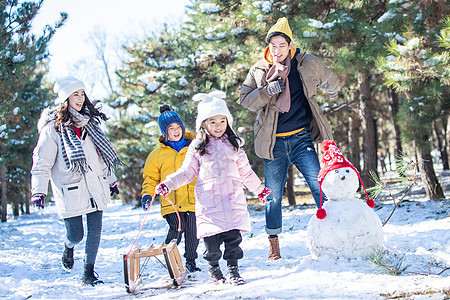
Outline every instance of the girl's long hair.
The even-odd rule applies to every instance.
[[[209,143],[210,138],[206,131],[207,130],[202,127],[200,127],[198,136],[201,142],[197,147],[196,145],[196,149],[199,153],[201,157],[205,154],[208,154],[206,150],[207,147]],[[228,124],[224,134],[226,134],[228,140],[231,144],[236,152],[239,150],[240,146],[241,138],[235,134],[235,133]]]
[[[70,114],[68,108],[69,106],[67,98],[60,107],[60,108],[55,111],[55,127],[58,131],[61,124],[65,127],[66,126],[73,125],[72,115]],[[104,121],[109,120],[104,113],[100,112],[101,107],[97,108],[95,107],[99,100],[92,103],[85,94],[85,100],[81,109],[79,113],[85,115],[89,115],[91,120],[94,118],[100,119]]]

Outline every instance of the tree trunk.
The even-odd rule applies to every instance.
[[[445,123],[446,141],[447,147],[448,149],[450,138],[450,115],[448,115],[443,123]],[[447,151],[447,157],[449,161],[450,159],[450,151]],[[445,117],[444,115],[443,120]]]
[[[441,158],[444,170],[448,170],[450,169],[448,155],[448,141],[446,137],[447,137],[447,116],[443,116],[439,119],[441,120],[442,130],[442,146],[440,141],[441,139],[439,134],[439,146],[440,148]],[[436,129],[436,135],[438,136],[439,131],[438,131],[436,126],[435,131]]]
[[[377,172],[377,162],[375,134],[372,107],[370,80],[369,76],[365,74],[361,74],[360,79],[360,108],[362,124],[363,138],[363,143],[362,147],[363,151],[363,160],[364,166],[361,174],[361,178],[366,188],[373,187],[375,183],[370,179],[370,171]]]
[[[428,140],[428,136],[424,136],[418,140],[415,141],[416,146],[418,155],[418,163],[419,169],[421,176],[422,181],[425,187],[426,193],[430,200],[437,200],[441,199],[445,197],[441,186],[437,178],[434,170],[430,148],[430,144],[422,142]]]
[[[29,194],[31,193],[28,192],[25,197],[25,214],[30,214],[30,198]]]
[[[446,151],[446,147],[444,147],[445,141],[443,143],[442,138],[442,135],[440,131],[440,127],[438,123],[439,122],[434,121],[432,127],[433,125],[433,129],[436,140],[436,145],[440,154],[441,159],[444,171],[449,169],[447,152]],[[444,141],[445,139],[445,134],[444,136]]]
[[[19,217],[19,204],[17,203],[13,203],[13,216],[15,217]]]
[[[359,140],[361,123],[359,114],[354,113],[349,113],[349,130],[348,134],[349,146],[349,154],[348,159],[353,165],[357,170],[361,171],[360,158],[360,144]]]
[[[378,173],[378,166],[379,156],[378,154],[380,146],[379,143],[379,137],[378,132],[377,119],[375,118],[373,118],[373,131],[374,135],[375,151],[376,161],[375,165],[375,169]]]
[[[397,117],[399,109],[399,107],[398,94],[391,88],[390,90],[389,88],[389,93],[391,100],[390,104],[391,108],[392,120],[394,127],[395,149],[395,157],[396,159],[402,156],[402,152],[403,152],[402,148],[401,139],[401,133],[400,128]]]
[[[390,163],[390,149],[389,145],[390,135],[390,131],[386,129],[386,124],[389,122],[383,118],[381,118],[379,123],[380,127],[379,131],[381,135],[381,139],[378,139],[379,145],[380,146],[378,154],[378,158],[380,165],[380,170],[383,175],[387,172],[388,168],[387,167]]]
[[[287,180],[287,185],[286,190],[287,188],[287,193],[288,201],[289,205],[295,205],[296,203],[294,189],[294,168],[292,164],[291,164],[288,169]]]
[[[1,220],[2,222],[6,222],[7,220],[7,184],[6,171],[6,167],[3,163],[1,171],[2,189],[1,209]]]

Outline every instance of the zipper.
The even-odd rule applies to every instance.
[[[174,169],[173,173],[176,172],[177,168],[176,167],[176,162],[178,155],[178,151],[174,159],[174,165],[173,169]],[[175,189],[174,192],[174,206],[177,207],[177,193]],[[172,150],[176,151],[175,149]]]

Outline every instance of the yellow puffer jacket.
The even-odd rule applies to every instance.
[[[178,152],[171,147],[164,143],[164,139],[162,136],[159,138],[160,146],[151,152],[147,158],[144,168],[143,175],[144,181],[142,185],[142,195],[148,194],[153,197],[156,185],[165,179],[169,175],[173,173],[179,168],[180,168],[185,158],[186,152],[190,143],[195,137],[193,133],[186,132],[184,136],[187,142],[186,146],[184,147]],[[179,212],[195,211],[195,193],[194,195],[195,179],[192,182],[179,188],[168,195],[168,197],[174,204]],[[171,204],[162,196],[160,196],[161,213],[163,217],[167,214],[174,213],[175,211]]]

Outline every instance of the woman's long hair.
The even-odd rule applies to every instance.
[[[209,135],[208,135],[206,130],[202,127],[200,127],[198,136],[201,142],[200,143],[196,148],[200,155],[201,156],[205,155],[203,154],[208,154],[206,150],[210,140]],[[241,138],[236,135],[229,125],[228,124],[224,134],[226,134],[228,140],[231,144],[236,152],[239,151]]]
[[[56,110],[55,115],[55,127],[58,131],[60,125],[66,126],[73,125],[72,117],[68,109],[69,105],[68,102],[68,98],[61,104],[60,108]],[[92,103],[85,94],[85,100],[81,109],[79,113],[85,115],[89,115],[91,120],[94,118],[100,119],[104,121],[109,120],[104,113],[100,112],[101,107],[97,108],[95,107],[99,100]]]

